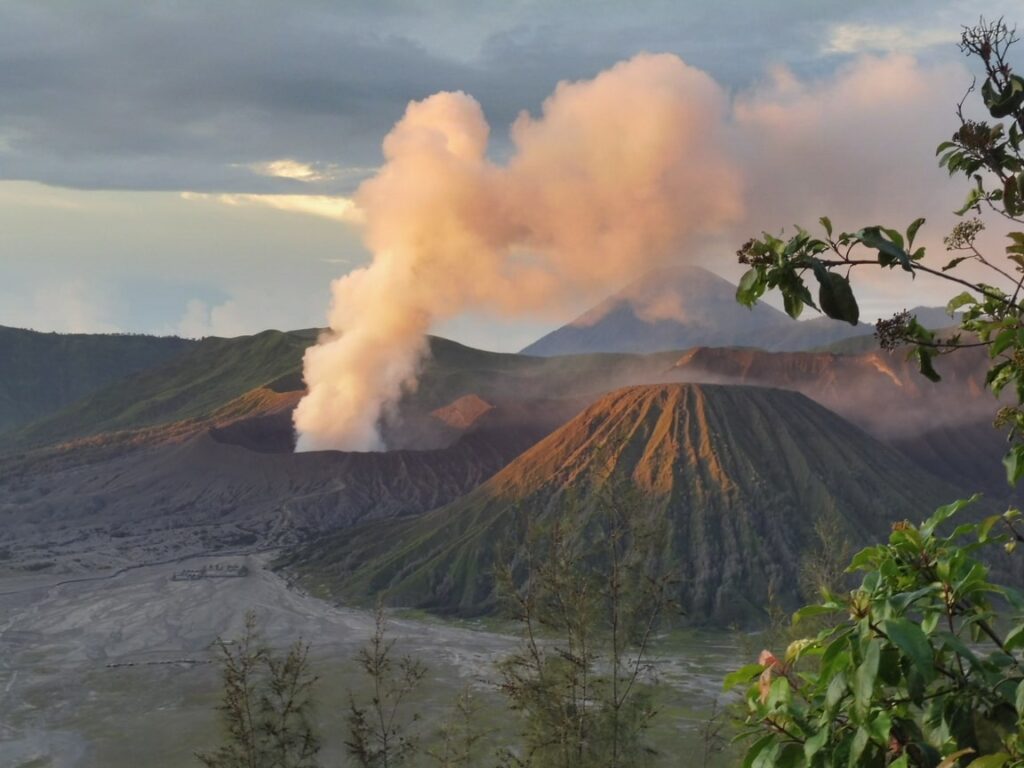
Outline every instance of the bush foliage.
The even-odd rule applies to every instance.
[[[1024,765],[1024,669],[1018,652],[1024,645],[1024,595],[1009,586],[993,583],[982,550],[997,543],[1012,551],[1020,540],[1018,510],[961,525],[944,535],[939,528],[974,499],[943,506],[921,525],[897,522],[887,543],[857,553],[848,571],[864,573],[860,586],[844,595],[825,591],[825,601],[797,612],[794,625],[812,616],[825,628],[791,643],[782,658],[765,649],[759,660],[728,677],[727,688],[746,685],[746,766],[924,766],[986,768]],[[749,268],[738,286],[737,300],[751,307],[769,288],[781,292],[787,313],[796,318],[807,305],[836,320],[858,323],[860,310],[849,277],[854,268],[870,267],[933,275],[964,289],[948,302],[949,312],[961,312],[959,331],[945,337],[926,329],[905,311],[878,324],[876,334],[885,349],[905,347],[928,379],[940,381],[935,358],[969,346],[986,346],[992,361],[985,381],[996,397],[1012,391],[1016,402],[1000,409],[995,423],[1009,429],[1010,447],[1004,461],[1011,486],[1024,474],[1024,232],[1013,230],[1024,223],[1024,79],[1014,73],[1006,56],[1017,36],[1003,21],[981,22],[964,30],[960,50],[980,63],[985,75],[978,94],[992,121],[967,119],[963,105],[976,89],[973,84],[957,108],[961,127],[937,149],[941,166],[971,182],[960,216],[970,214],[944,240],[953,257],[940,269],[925,263],[925,248],[914,244],[924,218],[901,230],[875,225],[836,234],[828,217],[819,220],[825,237],[815,237],[801,227],[787,240],[766,233],[745,243],[737,255]],[[1003,256],[993,256],[979,245],[983,213],[995,214],[1010,225]],[[961,270],[964,263],[987,271],[995,283],[971,278]],[[816,300],[806,282],[812,275],[818,287]]]

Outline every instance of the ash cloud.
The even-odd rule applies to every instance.
[[[521,113],[511,128],[512,155],[504,165],[488,160],[489,127],[478,102],[462,92],[441,93],[412,104],[384,141],[385,166],[358,189],[354,198],[365,216],[364,241],[375,256],[372,264],[335,282],[329,322],[333,334],[306,353],[304,372],[309,391],[294,413],[299,449],[375,450],[384,447],[377,427],[386,408],[414,385],[417,368],[426,350],[425,334],[436,323],[467,310],[485,309],[511,315],[536,311],[573,292],[598,290],[665,263],[696,235],[719,230],[742,214],[741,178],[720,132],[728,107],[726,92],[708,76],[671,55],[641,54],[586,81],[560,83],[537,118]]]
[[[803,80],[784,70],[733,99],[708,75],[671,54],[641,54],[586,81],[560,83],[537,118],[522,113],[511,128],[512,154],[503,165],[488,160],[489,128],[479,104],[467,94],[447,91],[412,104],[384,141],[385,164],[353,196],[365,219],[363,235],[374,262],[334,283],[329,335],[307,353],[304,370],[309,392],[295,413],[299,449],[377,450],[384,447],[378,429],[382,417],[415,383],[427,332],[438,323],[468,310],[515,315],[535,313],[572,295],[607,293],[648,270],[683,259],[695,262],[710,243],[731,245],[781,221],[812,222],[825,211],[845,211],[858,225],[875,218],[893,222],[950,210],[959,191],[940,183],[928,145],[953,129],[948,97],[969,79],[960,65],[924,65],[904,56],[864,57],[826,78]],[[642,313],[678,318],[680,307],[654,300]]]

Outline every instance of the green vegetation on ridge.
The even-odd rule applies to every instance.
[[[257,387],[268,386],[289,375],[293,376],[300,370],[302,354],[312,340],[306,334],[266,331],[256,335],[229,339],[210,337],[196,343],[188,352],[162,364],[121,379],[54,414],[31,424],[7,437],[16,446],[33,446],[112,431],[136,429],[179,420],[206,416],[236,398]]]
[[[0,326],[0,433],[31,422],[67,406],[79,399],[133,373],[164,363],[194,347],[198,342],[175,337],[115,334],[68,334],[46,333]]]
[[[62,408],[0,437],[0,448],[30,448],[108,432],[151,427],[188,419],[203,419],[254,389],[264,386],[280,392],[302,390],[302,357],[306,348],[315,342],[317,330],[285,332],[270,330],[255,335],[230,338],[210,337],[190,344],[182,354],[118,379]],[[431,355],[426,362],[416,392],[409,396],[403,406],[426,411],[448,404],[462,395],[474,394],[490,400],[523,399],[592,394],[633,381],[639,375],[655,379],[666,372],[679,354],[672,352],[655,355],[602,354],[541,358],[479,350],[442,338],[430,337]]]

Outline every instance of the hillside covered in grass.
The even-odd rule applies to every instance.
[[[122,376],[105,387],[76,401],[67,407],[6,436],[8,445],[28,447],[119,430],[132,430],[209,415],[252,390],[260,387],[300,389],[301,358],[306,347],[316,339],[308,332],[265,331],[259,334],[234,338],[209,337],[194,343],[183,353],[132,375]]]
[[[0,326],[0,434],[66,407],[79,399],[131,374],[165,363],[194,347],[198,342],[180,338],[116,334],[72,334],[42,333],[30,330]]]
[[[234,416],[256,415],[271,393],[302,393],[302,353],[316,340],[317,330],[287,332],[273,331],[233,338],[210,337],[191,344],[179,355],[134,373],[122,376],[57,411],[0,436],[0,449],[15,450],[36,447],[112,432],[141,430],[190,420],[207,421],[229,413]],[[402,405],[394,439],[413,421],[466,395],[476,395],[495,402],[548,398],[553,392],[563,397],[587,394],[597,395],[609,388],[639,380],[659,380],[678,356],[675,352],[656,355],[596,354],[553,359],[483,351],[434,336],[417,388]]]

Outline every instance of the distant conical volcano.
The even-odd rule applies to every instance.
[[[771,350],[795,351],[816,348],[853,336],[871,334],[871,326],[852,326],[815,315],[810,319],[794,322],[782,312],[762,302],[748,310],[735,301],[736,285],[700,267],[683,265],[651,271],[575,319],[524,348],[521,353],[544,356],[606,352],[647,353],[668,350],[680,350],[696,346],[748,346]]]
[[[391,603],[467,615],[488,612],[495,603],[491,571],[499,551],[516,553],[517,519],[523,512],[543,520],[563,512],[570,496],[592,515],[596,497],[609,478],[625,479],[636,490],[643,508],[661,520],[666,533],[657,556],[678,570],[681,580],[680,601],[695,622],[739,622],[762,610],[770,590],[785,601],[795,601],[801,561],[816,542],[814,521],[829,515],[853,545],[880,539],[895,520],[924,517],[935,506],[956,497],[943,483],[828,410],[797,393],[758,387],[671,384],[625,388],[608,394],[463,498],[414,520],[366,527],[324,540],[298,558],[308,584],[361,601],[383,592]]]

